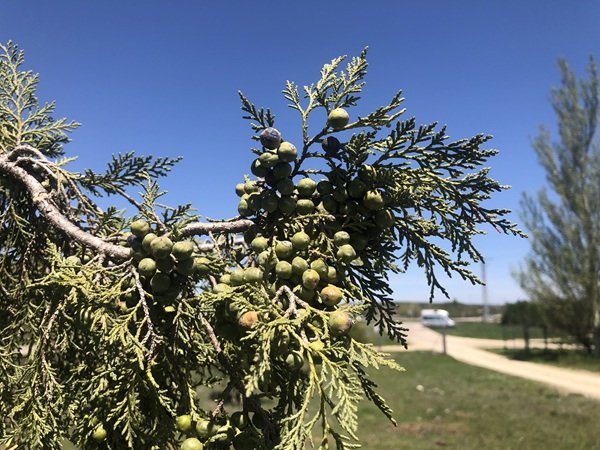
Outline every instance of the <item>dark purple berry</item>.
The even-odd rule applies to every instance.
[[[341,147],[340,141],[336,138],[332,136],[328,136],[323,139],[322,143],[322,147],[325,152],[328,156],[336,156]]]
[[[265,129],[260,133],[260,141],[263,146],[268,149],[273,150],[278,148],[282,141],[282,137],[280,132],[276,128],[269,127]]]

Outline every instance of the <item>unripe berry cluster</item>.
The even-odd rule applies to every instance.
[[[221,278],[216,290],[222,292],[229,288],[249,283],[263,283],[274,296],[283,287],[288,287],[300,300],[330,313],[333,336],[349,332],[352,322],[343,309],[338,311],[337,306],[345,296],[346,272],[367,250],[369,245],[376,240],[394,224],[395,216],[387,204],[385,190],[378,179],[377,168],[365,164],[345,171],[339,166],[319,180],[298,170],[300,161],[295,145],[284,140],[280,132],[273,128],[265,128],[259,137],[264,150],[251,164],[251,173],[259,178],[236,185],[236,192],[240,198],[238,210],[241,216],[255,218],[263,223],[281,225],[264,228],[278,232],[268,231],[256,236],[248,232],[245,237],[251,249],[250,258],[253,262],[247,269],[235,268]],[[327,136],[320,141],[322,149],[329,160],[340,158],[345,147],[335,136]],[[342,130],[349,123],[349,114],[341,108],[336,108],[328,115],[328,125],[335,130]],[[283,224],[291,222],[305,226],[289,228]],[[250,320],[242,320],[245,324],[254,322],[253,315]],[[243,318],[237,311],[238,320]]]
[[[195,246],[193,241],[187,240],[173,241],[168,235],[157,235],[146,221],[140,219],[131,223],[131,235],[127,240],[127,244],[130,248],[132,258],[137,267],[143,287],[157,301],[164,305],[166,310],[174,310],[172,304],[180,294],[185,283],[191,280],[195,281],[209,274],[211,262],[209,258],[194,254]],[[125,300],[135,300],[137,293],[135,289],[130,289],[129,293],[125,295]]]
[[[285,225],[278,227],[279,233],[245,237],[251,248],[252,267],[234,270],[222,278],[224,284],[236,286],[246,283],[265,283],[273,294],[283,286],[288,286],[301,300],[330,311],[342,300],[345,283],[345,273],[348,267],[365,255],[369,245],[376,242],[394,223],[395,217],[388,203],[384,185],[380,182],[376,167],[364,164],[347,171],[338,167],[325,174],[325,178],[317,180],[309,176],[292,176],[299,171],[290,164],[297,156],[296,146],[283,140],[280,131],[268,127],[259,135],[264,151],[251,165],[251,172],[260,179],[246,181],[235,186],[240,199],[238,210],[242,217],[255,217],[268,224],[303,223],[304,228],[291,234],[289,230],[281,232]],[[322,140],[322,147],[327,158],[338,158],[344,146],[336,137],[328,136]],[[347,112],[338,107],[329,114],[328,125],[337,130],[344,128],[350,120]],[[329,245],[323,244],[323,238],[329,241]],[[324,224],[323,217],[328,217]]]
[[[252,428],[259,428],[260,422],[257,414],[254,414],[253,421],[249,420],[247,413],[243,411],[236,411],[227,418],[210,419],[201,417],[194,421],[190,415],[182,415],[177,417],[175,423],[176,429],[187,437],[182,443],[181,450],[203,450],[204,446],[210,444],[223,445],[227,443],[233,444],[235,450],[251,450],[257,448],[256,433],[252,433]]]

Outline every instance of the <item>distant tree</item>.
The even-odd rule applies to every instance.
[[[553,143],[549,131],[543,127],[533,143],[533,147],[546,173],[548,189],[544,188],[535,196],[524,195],[522,202],[522,218],[530,233],[532,248],[531,254],[526,258],[524,266],[517,275],[521,285],[531,299],[539,302],[547,318],[554,327],[567,333],[588,350],[600,357],[600,292],[599,287],[600,253],[600,146],[597,139],[599,95],[597,65],[592,57],[588,67],[589,79],[577,80],[575,75],[564,60],[559,61],[562,78],[561,86],[552,90],[551,102],[558,119],[559,140]]]
[[[502,326],[509,325],[517,325],[522,327],[525,351],[529,353],[530,347],[530,329],[533,327],[539,327],[543,329],[545,334],[546,327],[547,328],[538,303],[537,302],[523,301],[518,301],[518,302],[507,305],[502,315],[501,322]]]

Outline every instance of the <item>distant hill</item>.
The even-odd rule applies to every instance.
[[[397,302],[397,314],[403,317],[408,317],[415,318],[420,317],[420,313],[422,309],[443,309],[448,311],[451,317],[466,317],[483,316],[483,305],[479,304],[466,304],[455,301],[450,301],[448,302],[435,302],[431,303],[427,302]],[[504,305],[499,305],[489,305],[489,314],[493,315],[502,313],[504,309]]]

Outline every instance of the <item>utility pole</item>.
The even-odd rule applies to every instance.
[[[447,353],[446,331],[446,327],[445,323],[442,327],[442,351],[443,355],[446,355]]]
[[[487,284],[486,273],[486,269],[485,262],[481,259],[481,278],[483,283],[482,288],[482,293],[483,313],[482,322],[489,322],[490,320],[489,310],[488,297]]]

